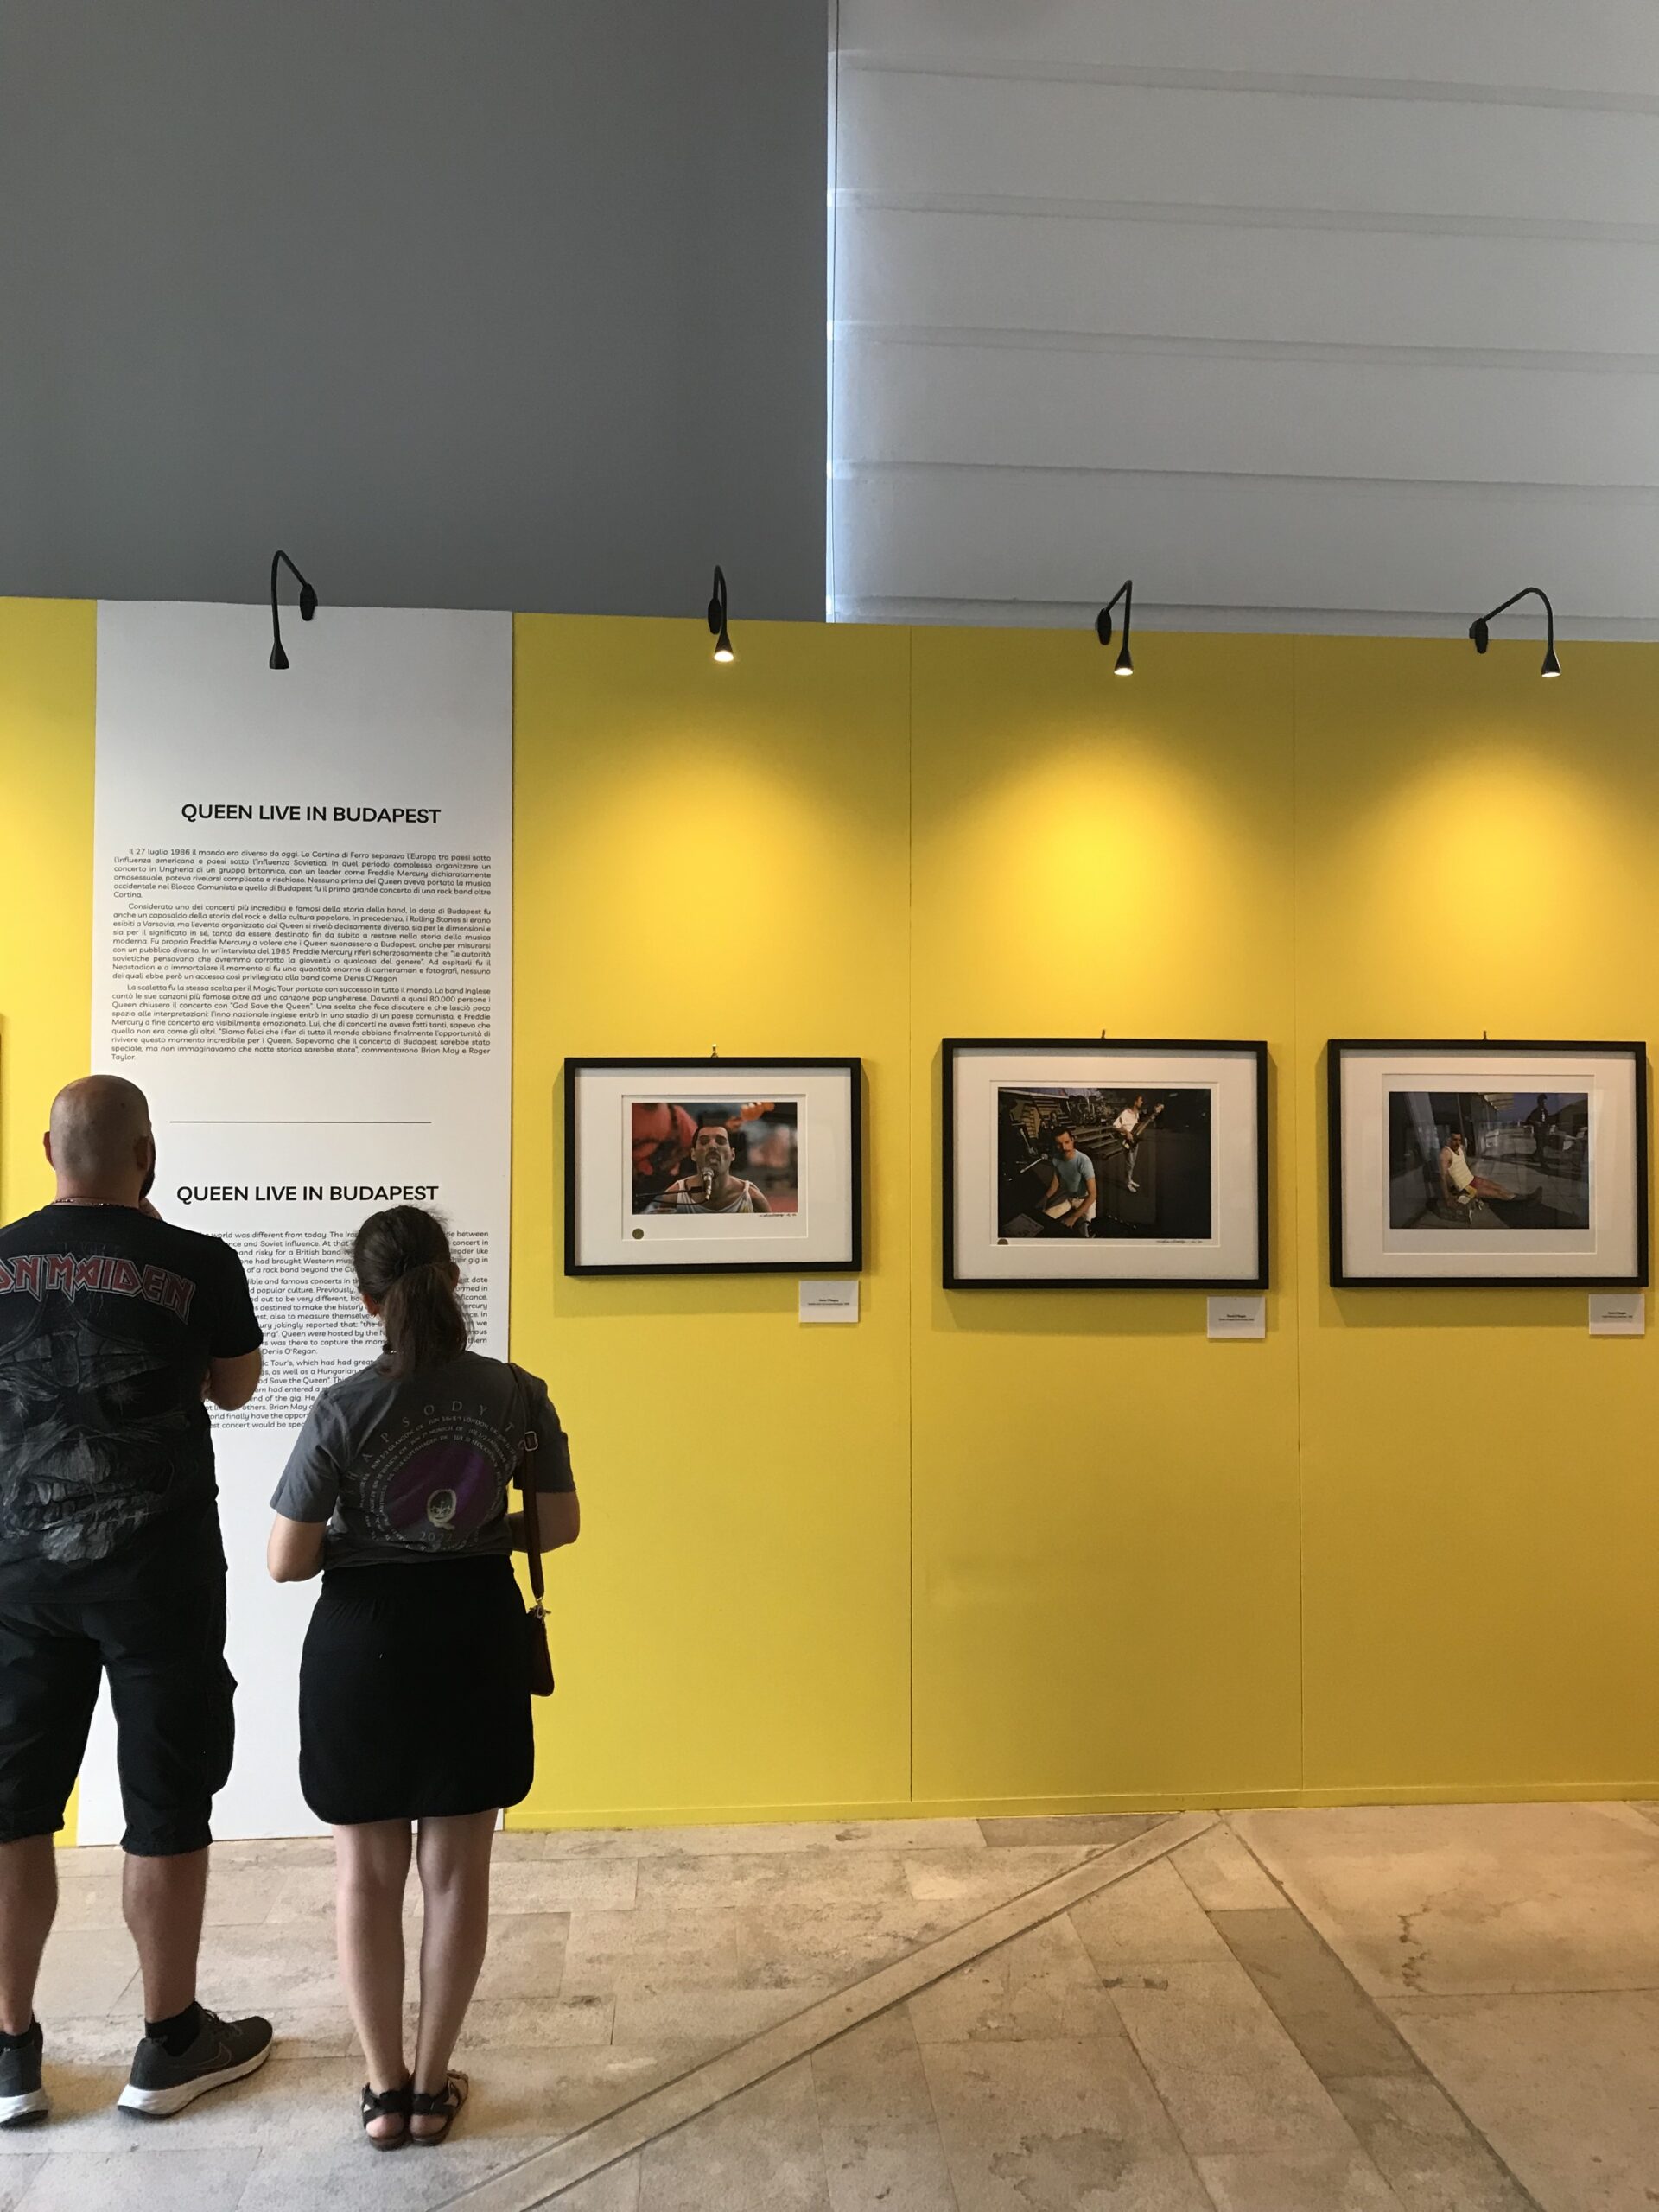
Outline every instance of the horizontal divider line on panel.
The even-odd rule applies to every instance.
[[[1074,463],[955,460],[861,461],[838,458],[830,464],[835,481],[878,481],[896,477],[990,474],[1065,480],[1141,480],[1189,483],[1287,485],[1421,493],[1465,502],[1471,495],[1491,495],[1516,503],[1565,499],[1613,505],[1643,505],[1659,497],[1659,484],[1527,481],[1510,479],[1390,477],[1301,474],[1290,471],[1118,467]]]
[[[834,189],[835,207],[843,215],[864,211],[944,215],[977,214],[1075,220],[1215,225],[1227,227],[1332,230],[1354,233],[1382,232],[1433,237],[1478,237],[1649,245],[1659,244],[1659,225],[1583,219],[1466,214],[1416,214],[1372,209],[1296,208],[1228,203],[1104,200],[1025,194],[903,191],[842,185]]]
[[[1445,611],[1220,605],[1196,602],[1142,602],[1137,598],[1135,614],[1135,630],[1153,631],[1399,637],[1460,639],[1467,637],[1465,620]],[[1068,628],[1094,622],[1099,597],[1072,601],[845,594],[836,594],[833,620],[849,622]],[[1659,620],[1566,615],[1557,610],[1556,633],[1562,642],[1649,642],[1659,640]]]
[[[837,58],[842,70],[871,75],[907,75],[1183,91],[1255,93],[1414,102],[1564,109],[1585,112],[1659,116],[1659,95],[1447,79],[1419,79],[1304,73],[1034,60],[1014,57],[978,60],[918,55],[886,57],[868,49],[842,48]]]
[[[1573,373],[1659,375],[1659,352],[1629,353],[1411,345],[1141,334],[1070,328],[905,324],[842,317],[830,325],[833,343],[998,349],[1015,351],[1077,352],[1393,366],[1550,371]]]

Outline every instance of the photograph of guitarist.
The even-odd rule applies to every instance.
[[[1149,1114],[1146,1113],[1144,1095],[1137,1094],[1133,1102],[1121,1111],[1113,1122],[1112,1128],[1127,1156],[1127,1189],[1133,1193],[1141,1188],[1135,1179],[1135,1169],[1140,1147],[1165,1109],[1161,1103]]]

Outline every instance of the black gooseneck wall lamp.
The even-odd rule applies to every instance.
[[[1097,614],[1094,626],[1099,643],[1104,647],[1110,644],[1114,632],[1111,611],[1122,601],[1123,607],[1122,642],[1114,666],[1114,674],[1122,677],[1131,676],[1134,672],[1130,650],[1130,633],[1132,619],[1133,582],[1132,579],[1126,581]]]
[[[273,640],[268,667],[279,671],[288,669],[290,664],[281,639],[277,593],[279,565],[285,564],[300,586],[298,607],[302,620],[308,622],[314,618],[318,604],[317,594],[284,550],[278,549],[272,556],[270,576],[270,600]]]
[[[1545,609],[1547,626],[1547,648],[1540,675],[1545,678],[1558,677],[1561,672],[1554,645],[1553,607],[1548,594],[1540,587],[1526,587],[1471,624],[1468,633],[1478,652],[1484,655],[1488,649],[1491,621],[1525,597],[1536,595],[1541,601]]]
[[[714,569],[713,593],[707,608],[708,628],[716,639],[713,658],[717,663],[731,663],[735,658],[731,643],[728,625],[728,589],[722,569],[717,564]]]

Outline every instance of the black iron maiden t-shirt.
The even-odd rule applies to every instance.
[[[120,1588],[130,1573],[149,1575],[161,1557],[185,1565],[219,1546],[211,1424],[201,1391],[210,1360],[251,1353],[262,1341],[241,1262],[227,1244],[120,1205],[52,1205],[0,1230],[0,1585]]]

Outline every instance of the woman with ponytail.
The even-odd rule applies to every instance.
[[[324,1576],[304,1645],[300,1682],[301,1785],[308,1805],[335,1831],[339,1965],[370,2075],[360,2101],[364,2129],[377,2148],[442,2142],[467,2095],[467,2079],[449,2066],[488,1940],[490,1848],[499,1811],[528,1794],[533,1772],[529,1637],[510,1554],[525,1545],[523,1514],[509,1510],[508,1483],[528,1478],[536,1494],[541,1550],[575,1541],[580,1522],[566,1439],[543,1382],[518,1367],[470,1352],[456,1270],[442,1224],[416,1206],[397,1206],[365,1221],[353,1247],[357,1288],[386,1337],[381,1357],[321,1392],[295,1446],[276,1491],[268,1565],[278,1581]],[[404,2043],[402,1901],[412,1855],[423,1893],[419,2016],[411,2059]]]

